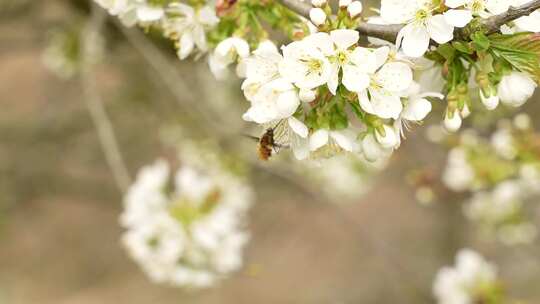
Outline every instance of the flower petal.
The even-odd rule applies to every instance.
[[[295,91],[288,91],[280,94],[276,101],[276,105],[278,113],[278,118],[284,118],[289,117],[294,114],[300,103],[298,96]]]
[[[447,42],[453,39],[454,26],[450,25],[446,20],[445,16],[439,14],[435,15],[428,19],[427,24],[427,30],[431,38],[438,43],[442,44]]]
[[[137,9],[137,17],[140,21],[145,22],[149,22],[156,21],[162,18],[164,14],[164,12],[163,8],[159,7],[147,6],[142,6]]]
[[[430,37],[425,27],[412,24],[410,24],[401,29],[398,35],[398,44],[401,43],[401,46],[405,55],[412,57],[420,57],[428,50]],[[402,37],[402,41],[400,41],[399,37]]]
[[[328,130],[322,129],[320,129],[316,131],[310,136],[309,143],[310,151],[314,151],[327,144],[329,138],[329,134]]]
[[[216,15],[216,12],[214,8],[209,6],[205,6],[199,10],[198,15],[200,23],[201,23],[208,26],[212,26],[216,25],[219,21],[219,19]]]
[[[334,30],[330,32],[331,39],[338,48],[339,49],[344,50],[348,48],[357,43],[359,39],[359,35],[358,31],[354,30],[344,29],[337,29],[339,30]]]
[[[514,21],[517,26],[520,30],[538,33],[540,32],[540,10],[538,10],[528,15],[530,16],[525,16],[517,19]]]
[[[373,108],[374,113],[381,118],[385,119],[390,118],[397,119],[399,116],[403,108],[400,97],[399,96],[378,90],[370,89],[369,92],[371,96],[371,104]]]
[[[369,75],[360,68],[356,66],[350,65],[345,65],[343,68],[343,72],[342,83],[349,91],[354,92],[360,92],[365,90],[369,86],[370,80]]]
[[[448,11],[443,14],[447,23],[455,27],[461,28],[467,25],[472,19],[473,18],[472,13],[470,10],[461,10],[453,9]]]
[[[420,1],[413,1],[391,0],[381,0],[381,10],[380,14],[384,21],[389,24],[397,24],[404,23],[414,18],[414,16],[419,7]]]
[[[377,70],[378,66],[377,54],[370,49],[361,47],[356,47],[354,51],[350,53],[349,58],[351,62],[359,68],[367,73],[373,73]]]
[[[407,64],[400,62],[391,62],[384,65],[376,74],[376,78],[378,83],[386,90],[393,92],[400,92],[405,90],[411,85],[413,81],[413,77],[411,68]]]
[[[463,5],[467,4],[468,1],[466,0],[445,0],[444,3],[447,7],[452,8],[456,8]]]
[[[180,59],[182,60],[189,56],[192,51],[193,50],[195,45],[193,37],[191,33],[192,32],[186,31],[182,36],[180,40],[180,47],[178,53]]]
[[[353,150],[353,140],[345,135],[344,133],[337,131],[332,131],[331,130],[330,135],[335,142],[343,149],[346,151],[352,152]]]
[[[402,114],[401,112],[401,117],[407,120],[414,121],[420,121],[424,119],[427,115],[431,111],[432,107],[431,103],[425,98],[418,98],[409,100],[408,104],[404,108]]]
[[[308,134],[308,129],[306,125],[299,120],[292,116],[288,118],[288,122],[290,129],[299,136],[303,138],[307,138]]]

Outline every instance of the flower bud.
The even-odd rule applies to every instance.
[[[486,97],[483,92],[484,91],[480,90],[480,98],[485,107],[489,110],[493,110],[498,106],[499,102],[499,96],[495,95],[493,95]]]
[[[299,97],[302,102],[312,102],[316,97],[316,90],[302,89],[299,92]]]
[[[467,103],[464,103],[464,105],[461,111],[460,110],[460,114],[461,118],[467,118],[471,113],[470,108]]]
[[[498,86],[498,95],[502,103],[510,106],[517,107],[522,105],[532,96],[537,85],[531,78],[528,74],[521,72],[517,72],[513,71],[510,74],[503,76]]]
[[[368,134],[363,138],[362,143],[362,149],[364,156],[367,160],[372,162],[375,161],[380,158],[383,152],[381,147],[379,143],[378,143],[373,135],[374,134]]]
[[[339,0],[339,7],[341,8],[345,8],[349,6],[351,4],[352,0]]]
[[[376,138],[383,148],[391,148],[395,147],[398,143],[398,139],[396,135],[396,133],[392,127],[385,125],[383,125],[384,135],[377,131],[375,133]]]
[[[316,26],[319,26],[325,23],[327,17],[325,12],[322,9],[317,7],[318,8],[312,8],[309,13],[310,19]]]
[[[454,132],[458,130],[461,127],[462,121],[460,114],[458,110],[455,110],[454,113],[447,112],[446,116],[445,114],[444,125],[445,129],[450,132]]]
[[[363,6],[361,2],[359,1],[353,1],[347,8],[348,13],[351,18],[356,18],[362,12],[363,8]]]
[[[318,7],[320,7],[326,4],[328,2],[325,0],[312,0],[311,2],[313,6]]]

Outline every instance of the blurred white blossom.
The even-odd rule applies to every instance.
[[[242,264],[242,251],[249,238],[244,228],[245,214],[252,201],[252,195],[250,189],[235,177],[214,167],[203,169],[186,163],[173,174],[167,162],[160,159],[153,164],[141,169],[134,184],[130,188],[125,198],[125,209],[120,218],[120,222],[126,230],[122,240],[130,255],[154,282],[187,287],[209,287],[231,272],[238,270]]]
[[[434,294],[439,304],[463,304],[482,303],[488,299],[492,299],[498,295],[497,271],[495,265],[485,261],[481,255],[470,249],[461,249],[456,256],[456,264],[452,267],[444,267],[438,272],[434,282],[433,289]]]

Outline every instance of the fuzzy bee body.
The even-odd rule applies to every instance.
[[[286,143],[287,136],[284,130],[283,125],[283,121],[280,121],[268,128],[267,128],[263,134],[259,137],[248,135],[245,136],[257,141],[257,153],[260,160],[267,161],[272,156],[278,152],[280,148],[286,148],[288,147]]]
[[[268,128],[264,134],[260,137],[258,144],[258,150],[257,148],[259,158],[262,160],[267,161],[272,155],[274,151],[275,145],[274,136],[274,132],[273,128]]]

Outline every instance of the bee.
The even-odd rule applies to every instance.
[[[265,132],[260,138],[257,146],[257,150],[259,158],[260,159],[266,161],[271,157],[275,147],[274,134],[274,129],[272,128],[268,128]]]
[[[265,161],[269,160],[272,155],[278,153],[280,148],[286,148],[287,146],[279,143],[284,136],[283,132],[280,132],[282,124],[280,120],[275,126],[267,128],[265,132],[259,137],[257,137],[246,135],[249,137],[257,141],[257,152],[259,159]]]

